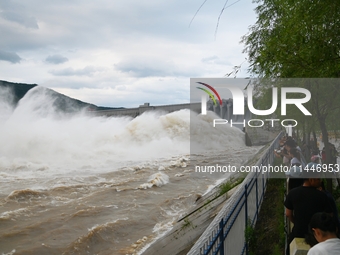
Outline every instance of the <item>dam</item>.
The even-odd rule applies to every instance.
[[[248,125],[243,125],[247,122],[252,119],[252,114],[246,106],[244,115],[233,115],[233,99],[229,98],[230,99],[222,99],[222,105],[214,105],[214,102],[210,99],[207,103],[207,111],[211,111],[213,112],[222,119],[228,121],[228,123],[235,123],[234,126],[240,129],[245,133],[246,145],[250,146],[255,145],[264,145],[271,141],[275,138],[282,128],[278,122],[273,123],[267,122],[261,127],[252,127]],[[132,108],[128,108],[104,110],[91,111],[91,115],[111,117],[124,116],[135,118],[149,111],[156,111],[163,112],[164,114],[177,111],[184,109],[188,109],[197,114],[201,113],[201,103],[190,103],[166,105],[154,106],[150,105],[150,103],[144,103],[138,107]],[[247,99],[245,98],[245,103]]]

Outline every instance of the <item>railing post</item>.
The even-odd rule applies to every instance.
[[[259,208],[258,193],[258,178],[257,176],[255,181],[256,189],[256,220],[258,217],[259,212]]]
[[[224,229],[223,231],[224,225],[224,223],[223,216],[220,222],[220,233],[219,237],[220,241],[220,255],[224,255]]]
[[[262,186],[262,190],[261,194],[262,192],[261,196],[263,196],[263,193],[265,189],[265,183],[267,180],[266,181],[267,176],[263,176]]]
[[[248,189],[248,185],[246,182],[245,187],[245,229],[247,232],[248,224],[248,206],[247,204],[248,194],[247,187]],[[248,255],[249,251],[248,250],[248,239],[247,241],[245,237],[245,245],[246,251],[246,255]]]

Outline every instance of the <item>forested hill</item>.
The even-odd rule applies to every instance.
[[[97,106],[93,104],[88,103],[66,96],[51,89],[45,88],[44,92],[54,100],[53,105],[59,109],[65,112],[74,112],[86,108],[93,111],[99,110],[120,109],[118,108],[114,108]],[[38,85],[36,84],[32,84],[16,83],[0,80],[0,91],[3,89],[10,90],[13,95],[13,99],[12,101],[15,107],[18,104],[19,100],[23,98],[27,92]]]

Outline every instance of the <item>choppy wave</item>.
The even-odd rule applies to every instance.
[[[16,190],[7,196],[6,200],[14,200],[18,202],[22,202],[33,199],[39,199],[46,196],[44,193],[44,192],[37,191],[29,189],[24,189],[26,190]]]
[[[6,253],[2,253],[2,255],[14,255],[16,251],[14,248],[11,252]]]
[[[92,248],[94,243],[101,243],[103,247],[101,248],[108,251],[114,246],[114,240],[111,240],[112,232],[116,232],[119,233],[121,228],[123,228],[130,223],[127,223],[128,217],[116,220],[112,222],[108,222],[104,224],[98,224],[89,229],[85,235],[81,236],[71,243],[63,254],[72,254],[76,253],[77,254],[81,251],[88,254],[96,253]]]
[[[26,208],[18,208],[20,209],[9,211],[7,211],[0,214],[0,219],[3,220],[15,220],[15,219],[17,216],[29,213],[29,210]]]
[[[169,184],[169,176],[163,173],[159,172],[160,173],[156,173],[152,175],[151,175],[147,183],[141,184],[139,188],[141,189],[145,189],[150,188],[154,186],[155,186],[159,187],[167,184],[168,182]]]

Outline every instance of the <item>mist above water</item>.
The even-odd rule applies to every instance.
[[[34,171],[59,173],[99,171],[103,172],[116,170],[120,167],[125,166],[130,162],[145,161],[168,158],[180,155],[188,155],[190,151],[190,110],[183,110],[166,114],[158,112],[147,112],[137,118],[121,117],[97,117],[89,116],[86,110],[79,111],[79,113],[70,115],[62,112],[54,104],[56,97],[45,88],[37,86],[29,91],[14,109],[12,97],[9,90],[0,90],[1,107],[0,114],[0,139],[4,145],[0,147],[0,168],[21,170],[26,173]],[[195,141],[205,144],[213,139],[221,142],[221,148],[225,147],[225,140],[232,147],[239,147],[244,141],[242,132],[236,129],[212,130],[208,122],[213,116],[194,117],[195,125],[199,131],[196,135],[195,128],[193,135],[199,136]]]
[[[165,115],[161,115],[155,112],[151,113],[146,113],[134,119],[126,117],[90,117],[83,111],[71,116],[60,112],[53,104],[54,98],[45,92],[45,88],[37,87],[30,90],[14,109],[10,100],[2,101],[0,131],[0,138],[3,145],[0,149],[1,162],[16,168],[29,164],[33,164],[41,167],[66,166],[68,170],[72,165],[73,170],[79,170],[79,167],[90,165],[102,166],[106,163],[141,160],[148,160],[156,158],[167,157],[178,154],[189,153],[189,120],[187,111],[182,111]],[[9,91],[2,91],[1,98],[10,98]],[[114,170],[115,165],[111,164],[110,170]]]

